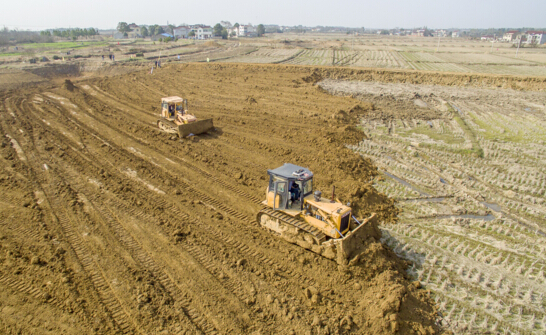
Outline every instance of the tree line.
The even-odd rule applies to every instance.
[[[77,28],[72,29],[68,29],[60,30],[62,29],[47,30],[41,31],[40,34],[42,36],[53,36],[63,38],[71,38],[75,40],[80,37],[90,37],[94,36],[99,35],[98,29],[93,28],[83,28],[85,29]]]
[[[44,36],[39,34],[35,32],[26,31],[10,30],[6,27],[2,28],[4,29],[0,29],[0,46],[12,45],[26,43],[48,43],[53,42],[53,38],[50,36]]]

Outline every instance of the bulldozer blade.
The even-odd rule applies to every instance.
[[[360,225],[350,232],[343,238],[335,240],[335,243],[337,247],[337,254],[336,256],[338,264],[348,264],[350,260],[352,260],[359,256],[364,250],[366,246],[366,240],[371,237],[375,238],[378,241],[381,237],[381,232],[379,229],[377,216],[374,212],[372,215],[363,221]]]
[[[180,138],[182,138],[186,137],[191,134],[197,135],[208,131],[214,128],[212,119],[204,119],[187,124],[179,125],[178,128]]]

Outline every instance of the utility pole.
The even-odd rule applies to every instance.
[[[518,46],[516,52],[516,57],[517,57],[520,45],[521,45],[521,34],[520,37],[518,41]]]

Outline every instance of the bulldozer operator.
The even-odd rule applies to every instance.
[[[299,200],[300,194],[300,190],[298,184],[295,182],[293,182],[289,191],[291,195],[291,200],[293,204],[296,200]]]

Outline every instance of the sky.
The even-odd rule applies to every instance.
[[[94,0],[86,1],[62,0],[20,0],[3,2],[0,6],[0,27],[5,26],[11,29],[28,30],[41,30],[51,28],[81,28],[92,27],[102,29],[115,29],[119,22],[142,24],[207,24],[212,26],[221,21],[244,24],[274,24],[290,26],[298,25],[309,26],[335,26],[377,28],[404,28],[408,29],[426,26],[430,28],[489,28],[546,27],[546,0],[522,0],[518,1],[498,0],[411,0],[363,0],[359,1],[339,0],[335,1],[317,0],[192,0],[167,1],[117,0]]]

